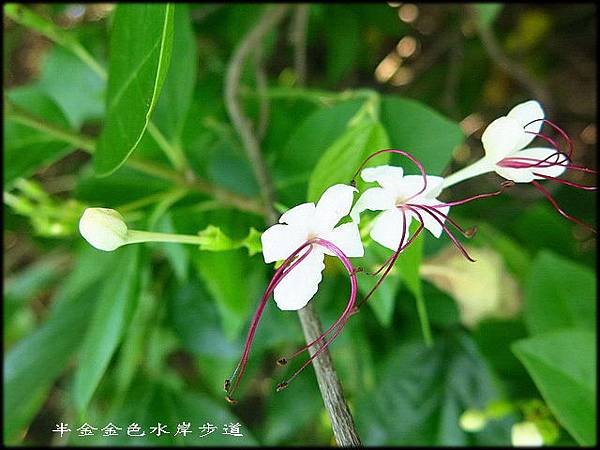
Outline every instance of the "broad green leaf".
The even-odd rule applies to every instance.
[[[596,278],[593,271],[547,251],[543,251],[538,254],[528,274],[525,290],[524,320],[530,333],[535,335],[564,328],[580,327],[595,329],[596,305]]]
[[[543,397],[557,419],[581,445],[594,446],[596,442],[596,337],[595,333],[576,328],[542,334],[515,342],[511,348],[530,374]]]
[[[360,435],[365,445],[442,445],[462,446],[474,443],[467,433],[459,428],[458,419],[461,413],[468,408],[483,409],[488,402],[499,397],[494,387],[492,374],[468,335],[461,333],[448,333],[441,339],[436,340],[435,347],[429,348],[420,342],[406,343],[396,348],[378,370],[378,381],[374,390],[365,392],[359,397],[355,417]],[[500,434],[505,440],[493,443],[487,435],[477,435],[477,442],[481,444],[509,444],[509,427],[503,426]]]
[[[264,264],[256,258],[249,258],[240,250],[231,250],[229,251],[215,252],[199,251],[195,258],[197,268],[210,293],[216,302],[221,318],[223,328],[228,339],[233,339],[240,333],[250,315],[251,309],[257,304],[264,289],[263,268]]]
[[[139,277],[137,273],[139,247],[131,246],[117,250],[119,258],[118,262],[106,279],[99,299],[91,315],[91,323],[83,339],[78,367],[74,377],[73,395],[75,404],[80,413],[84,412],[88,403],[106,370],[111,359],[123,336],[129,321],[134,311]]]
[[[105,207],[115,208],[120,206],[160,192],[165,192],[173,186],[167,181],[144,174],[129,167],[123,166],[109,176],[101,179],[94,176],[92,170],[83,170],[79,177],[75,191],[75,197],[79,200],[95,205]]]
[[[385,327],[389,327],[392,322],[396,294],[400,286],[400,278],[393,269],[382,284],[377,289],[367,303],[372,309],[379,322]],[[365,255],[361,262],[357,262],[355,266],[364,266],[366,271],[371,272],[377,271],[389,256],[390,251],[387,249],[374,242],[365,249]],[[379,279],[379,276],[375,277],[364,273],[358,273],[358,284],[360,293],[364,296],[372,289]]]
[[[45,55],[42,66],[41,77],[37,85],[41,91],[45,93],[59,105],[73,128],[78,130],[85,121],[92,119],[101,119],[104,115],[104,100],[106,84],[99,74],[92,69],[71,52],[60,46],[55,46]]]
[[[4,386],[6,395],[4,401],[4,436],[7,442],[17,443],[24,434],[25,430],[46,399],[47,394],[55,379],[64,372],[70,361],[81,344],[81,336],[84,332],[90,319],[89,311],[97,300],[99,280],[103,278],[107,270],[114,267],[115,256],[111,254],[99,255],[99,251],[86,248],[77,261],[76,267],[54,298],[52,308],[46,321],[32,334],[20,341],[8,351],[4,361]]]
[[[26,177],[33,174],[36,170],[52,163],[73,150],[72,146],[57,139],[46,133],[34,129],[27,125],[17,122],[11,118],[11,114],[5,112],[5,118],[3,126],[4,135],[3,139],[4,145],[3,159],[4,167],[4,187],[8,185],[18,177]],[[14,104],[50,124],[65,128],[70,126],[59,106],[36,86],[28,86],[10,90],[6,95]]]
[[[399,268],[401,276],[408,288],[415,297],[419,319],[426,344],[430,344],[432,339],[428,316],[423,293],[421,278],[419,274],[419,270],[423,255],[424,234],[424,229],[419,236],[400,254],[396,263]],[[410,227],[410,236],[412,237],[418,227],[417,223],[413,222]]]
[[[478,20],[486,27],[490,27],[493,23],[496,18],[501,11],[504,5],[499,3],[484,3],[482,4],[475,4],[474,7],[476,8],[478,15]]]
[[[317,163],[309,180],[307,196],[309,201],[317,201],[323,192],[329,187],[338,183],[349,184],[361,164],[371,153],[388,147],[388,138],[386,131],[380,123],[369,119],[366,119],[352,126],[325,151]],[[370,161],[367,166],[385,164],[386,160],[385,154],[377,162]],[[357,177],[358,186],[362,186],[362,181]]]
[[[177,3],[174,7],[172,57],[157,105],[152,119],[168,140],[175,143],[179,143],[185,121],[192,102],[194,88],[196,80],[198,64],[197,46],[190,20],[189,5]]]
[[[107,92],[107,113],[105,125],[99,138],[94,158],[94,166],[98,175],[108,175],[117,169],[137,147],[148,125],[149,120],[158,100],[171,58],[173,35],[173,12],[174,8],[172,4],[119,4],[116,9],[112,26],[110,47],[111,51]]]
[[[348,123],[363,103],[359,99],[341,103],[332,107],[318,109],[301,122],[292,134],[286,144],[277,154],[277,158],[274,165],[274,176],[280,192],[282,201],[292,205],[306,201],[306,194],[307,184],[312,170],[323,153],[337,139],[346,132]]]
[[[384,96],[381,107],[381,121],[389,136],[389,141],[392,148],[403,150],[410,153],[420,161],[429,175],[440,175],[451,159],[452,151],[463,141],[463,134],[458,124],[453,122],[426,106],[414,100],[391,96]],[[412,173],[417,173],[417,168],[406,158],[394,154],[391,158],[392,163],[400,165]]]
[[[270,446],[277,445],[292,445],[299,442],[297,435],[304,429],[310,429],[312,435],[320,412],[323,408],[318,386],[314,378],[304,374],[293,382],[293,389],[289,389],[270,395],[267,400],[266,417],[263,423],[261,437],[265,444]],[[302,444],[311,445],[304,438]],[[287,414],[282,414],[283,410]]]

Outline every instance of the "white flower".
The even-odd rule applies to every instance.
[[[340,220],[349,213],[356,188],[347,185],[337,184],[327,189],[317,203],[304,203],[290,209],[280,217],[279,223],[268,228],[261,236],[264,261],[268,263],[286,259],[304,243],[316,237],[335,243],[348,257],[362,257],[364,252],[357,225],[351,222],[335,227]],[[307,256],[284,277],[274,290],[274,299],[281,310],[297,310],[303,308],[315,294],[322,278],[321,273],[324,268],[324,254],[334,255],[322,246],[314,245]]]
[[[351,215],[354,221],[359,222],[359,215],[363,210],[384,211],[376,217],[370,236],[373,240],[394,251],[398,250],[402,238],[402,246],[406,243],[409,233],[409,226],[413,217],[423,224],[435,237],[439,237],[443,230],[443,224],[450,208],[436,199],[442,189],[443,178],[436,176],[426,176],[426,187],[422,175],[411,175],[403,176],[403,168],[386,165],[365,169],[360,173],[363,180],[369,182],[376,182],[381,186],[367,189],[358,200],[352,210]]]
[[[94,247],[100,250],[107,251],[112,251],[127,243],[127,234],[128,230],[123,218],[118,212],[112,209],[104,208],[87,208],[84,212],[79,222],[79,230],[82,236]]]
[[[568,157],[554,148],[536,147],[526,148],[541,130],[545,113],[537,101],[531,100],[515,106],[508,114],[493,121],[484,131],[481,139],[485,154],[483,158],[469,166],[447,177],[444,181],[444,188],[464,180],[488,172],[494,171],[501,176],[516,183],[526,183],[547,177],[557,177],[563,173],[568,166]]]
[[[535,446],[542,446],[544,442],[541,433],[535,423],[526,421],[519,423],[513,425],[511,429],[511,441],[513,446],[526,446],[530,447]]]

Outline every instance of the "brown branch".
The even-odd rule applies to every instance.
[[[241,138],[248,158],[255,174],[259,185],[263,202],[266,206],[266,218],[268,223],[275,223],[276,215],[272,206],[275,201],[275,194],[271,178],[261,154],[258,141],[253,132],[250,122],[242,111],[238,101],[238,94],[242,69],[246,61],[255,47],[261,43],[263,37],[282,20],[289,7],[288,5],[278,5],[267,9],[255,27],[248,33],[235,50],[227,70],[225,84],[225,103],[230,118]]]
[[[292,23],[292,27],[290,33],[290,39],[294,47],[294,66],[297,78],[297,84],[300,86],[304,86],[306,82],[307,67],[306,44],[306,36],[308,19],[309,5],[307,4],[299,4],[296,8]]]
[[[253,49],[261,43],[263,37],[281,21],[289,8],[286,4],[268,8],[254,28],[245,36],[235,51],[227,72],[225,91],[225,100],[229,115],[242,140],[246,152],[258,180],[262,195],[267,207],[264,216],[268,225],[276,224],[276,214],[273,208],[274,200],[274,188],[261,153],[258,141],[254,135],[249,121],[244,115],[238,102],[239,81],[243,65]],[[330,418],[335,439],[339,446],[360,446],[361,442],[357,433],[329,352],[325,350],[313,361],[313,365],[326,410]],[[307,344],[315,340],[322,332],[321,322],[310,304],[298,311]],[[311,347],[310,351],[311,356],[315,350]]]
[[[522,67],[505,55],[490,27],[483,24],[479,18],[477,9],[472,5],[465,5],[467,11],[471,18],[485,50],[490,58],[497,66],[525,88],[533,97],[543,103],[546,110],[550,110],[552,106],[551,97],[549,93],[545,87]]]

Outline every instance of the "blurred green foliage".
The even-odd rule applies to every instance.
[[[224,82],[232,54],[270,5],[203,4],[195,5],[5,4],[4,51],[4,346],[4,441],[13,445],[332,445],[331,429],[312,370],[307,370],[281,394],[274,390],[290,368],[276,368],[275,361],[304,343],[297,317],[269,303],[257,335],[239,403],[233,407],[223,400],[222,383],[239,358],[248,321],[273,271],[263,263],[258,236],[266,224],[255,208],[260,189],[224,103]],[[595,239],[583,229],[561,218],[531,186],[518,186],[498,197],[452,209],[452,216],[464,225],[480,227],[470,244],[490,246],[501,258],[523,294],[517,313],[506,319],[486,318],[470,329],[461,322],[461,310],[452,296],[420,278],[419,265],[451,243],[426,233],[400,259],[399,264],[365,309],[351,320],[330,350],[363,443],[370,445],[509,445],[511,425],[525,418],[538,421],[557,444],[595,444]],[[332,183],[349,183],[362,160],[376,150],[391,147],[413,152],[431,174],[446,175],[482,154],[479,137],[484,125],[533,93],[494,63],[464,5],[381,4],[309,4],[305,34],[293,28],[301,7],[292,4],[282,24],[270,31],[241,74],[240,101],[256,131],[265,123],[260,145],[276,188],[279,210],[315,199]],[[497,37],[501,49],[552,96],[549,116],[574,138],[577,163],[593,166],[596,152],[595,104],[588,92],[595,87],[595,7],[587,4],[549,6],[474,4],[479,21]],[[146,244],[104,253],[91,248],[77,233],[77,218],[85,205],[117,208],[132,228],[204,236],[204,245]],[[342,267],[328,261],[315,303],[324,325],[337,319],[348,288]],[[573,214],[591,223],[596,213],[593,194],[554,185],[554,196]],[[76,428],[86,421],[99,429],[111,422],[124,429],[134,421],[144,428],[147,436],[77,437]],[[459,417],[466,409],[492,410],[495,404],[511,405],[475,434],[459,428]],[[444,198],[456,199],[496,189],[495,174],[454,187]],[[390,254],[367,239],[367,254],[356,263],[370,270],[381,265]],[[306,88],[296,57],[301,45],[306,45]],[[224,425],[240,423],[243,437],[222,435]],[[192,422],[193,434],[175,435],[177,423]],[[198,428],[208,422],[218,427],[210,436],[199,438]],[[50,430],[63,421],[73,430],[63,438]],[[171,433],[158,437],[147,431],[160,421]],[[416,174],[403,158],[393,154],[388,161]],[[363,294],[374,283],[371,277],[358,274]],[[422,333],[431,328],[433,346],[426,345]],[[546,413],[530,412],[537,401]],[[371,165],[387,163],[383,155]],[[385,60],[393,66],[385,76]],[[267,82],[260,88],[262,69]]]

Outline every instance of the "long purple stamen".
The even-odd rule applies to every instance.
[[[407,208],[416,213],[416,208],[422,209],[423,211],[427,213],[435,220],[439,223],[442,228],[458,249],[468,260],[472,262],[476,262],[468,253],[466,250],[441,219],[438,218],[432,211],[439,213],[439,211],[435,210],[429,210],[422,207],[422,205],[405,205]]]
[[[556,166],[560,166],[566,169],[587,173],[596,174],[596,170],[573,164],[570,162],[574,149],[574,145],[567,133],[555,124],[550,121],[543,119],[539,119],[529,123],[525,126],[540,120],[549,125],[562,136],[568,147],[568,154],[563,153],[560,149],[560,147],[554,140],[543,134],[526,131],[528,133],[533,134],[549,142],[556,151],[543,159],[539,159],[527,157],[512,156],[504,159],[498,163],[498,166],[517,169],[524,168],[547,168]],[[532,180],[532,184],[548,199],[557,212],[567,219],[591,230],[595,233],[595,229],[589,225],[570,215],[563,210],[552,196],[539,182]],[[532,171],[533,175],[564,185],[588,191],[598,190],[596,186],[589,186],[541,173]],[[555,161],[550,161],[551,157],[555,157]]]
[[[404,211],[401,209],[403,216],[403,222],[402,233],[398,247],[396,251],[394,252],[392,257],[387,264],[387,266],[383,274],[376,283],[360,302],[357,306],[357,309],[361,307],[371,296],[380,285],[387,276],[404,247],[403,246],[407,231],[406,215]]]
[[[329,241],[319,238],[315,238],[314,242],[335,254],[347,270],[350,277],[351,289],[349,300],[345,309],[337,320],[322,334],[310,343],[304,346],[288,357],[279,359],[277,364],[284,365],[290,360],[321,341],[322,343],[321,347],[287,380],[277,385],[277,391],[284,389],[299,374],[335,340],[351,316],[356,312],[354,307],[358,290],[358,285],[356,277],[356,271],[347,256],[336,245]],[[335,330],[334,334],[327,341],[326,337]]]
[[[311,242],[307,241],[292,253],[275,272],[262,297],[258,307],[252,319],[248,335],[246,339],[242,356],[231,377],[225,381],[225,391],[228,393],[226,399],[231,403],[235,403],[231,396],[238,386],[247,366],[248,357],[255,333],[265,308],[267,302],[272,292],[282,279],[290,272],[285,269],[291,269],[299,264],[309,254],[312,249]],[[308,246],[310,248],[306,252],[296,259],[299,253]],[[231,380],[235,380],[232,385]]]
[[[556,201],[552,196],[548,190],[547,190],[540,184],[534,180],[532,183],[550,202],[556,211],[561,215],[567,219],[584,227],[590,230],[596,235],[596,230],[590,225],[584,222],[583,222],[562,210]]]
[[[247,365],[250,349],[253,342],[254,336],[267,302],[277,285],[299,264],[305,259],[312,250],[313,245],[319,245],[326,248],[335,254],[342,262],[350,274],[351,284],[351,292],[349,301],[345,311],[335,324],[344,324],[353,308],[355,302],[357,290],[357,285],[355,271],[351,263],[344,253],[334,244],[324,239],[316,238],[308,241],[303,244],[290,255],[276,271],[264,292],[258,307],[252,319],[248,335],[246,339],[242,356],[231,377],[225,381],[225,390],[227,393],[226,399],[231,403],[237,402],[231,397],[238,387]],[[309,346],[321,340],[322,336],[309,345]],[[299,255],[308,246],[307,251]]]
[[[403,245],[404,234],[400,242],[399,248],[393,253],[391,258],[376,272],[376,274],[380,272],[384,268],[386,269],[375,285],[370,290],[361,301],[357,304],[356,309],[357,310],[365,303],[366,303],[387,276],[391,270],[397,259],[402,251],[408,247],[419,235],[423,229],[424,225],[422,219],[419,214],[419,220],[420,224],[419,226],[411,238]],[[402,209],[401,211],[405,216],[405,213]]]

